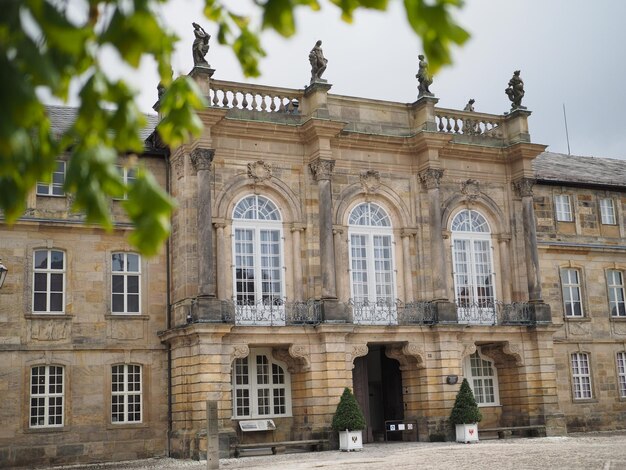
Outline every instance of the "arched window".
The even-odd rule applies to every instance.
[[[453,218],[451,226],[452,236],[452,248],[455,298],[458,308],[459,322],[480,323],[490,323],[494,321],[494,311],[495,292],[491,237],[490,229],[486,220],[479,212],[465,209],[461,211]]]
[[[265,197],[257,195],[250,195],[241,200],[236,206],[233,212],[233,224],[234,294],[237,306],[249,308],[238,310],[238,323],[266,323],[284,322],[284,310],[281,306],[284,302],[283,249],[282,227],[280,211],[272,201]],[[275,309],[275,305],[282,308]]]
[[[270,349],[251,349],[248,357],[235,359],[232,368],[233,402],[233,417],[238,418],[253,418],[283,416],[291,416],[291,388],[290,375],[285,365],[277,361],[272,356]]]
[[[478,348],[475,353],[465,358],[463,367],[464,371],[464,375],[471,387],[478,406],[491,406],[499,404],[499,396],[497,370],[493,362],[481,355],[480,351]]]
[[[354,310],[355,322],[372,323],[387,323],[396,321],[395,301],[396,295],[394,277],[393,246],[393,236],[390,218],[383,208],[373,203],[358,204],[351,212],[349,218],[350,261],[351,275],[351,295],[355,306]]]

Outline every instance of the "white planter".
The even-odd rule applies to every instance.
[[[341,451],[353,451],[362,450],[363,446],[362,437],[362,430],[356,431],[339,431],[339,446]]]
[[[472,424],[456,424],[456,442],[468,443],[475,442],[479,441],[478,437],[478,433],[477,424],[476,423]]]

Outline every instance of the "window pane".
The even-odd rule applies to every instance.
[[[48,267],[47,262],[48,256],[48,252],[46,251],[36,251],[35,254],[35,260],[34,265],[35,269],[47,269]]]
[[[64,253],[59,251],[51,251],[51,269],[59,269],[59,270],[64,268]]]

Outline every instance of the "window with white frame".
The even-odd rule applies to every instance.
[[[499,396],[497,371],[493,362],[481,355],[479,347],[476,352],[471,355],[466,357],[464,363],[464,375],[471,387],[477,404],[480,406],[494,406],[499,404]]]
[[[489,226],[483,215],[474,210],[461,210],[453,219],[451,225],[452,241],[453,274],[455,293],[455,299],[462,317],[471,322],[489,321],[489,312],[493,312],[493,305],[496,297],[494,284],[495,278],[492,257],[492,251],[491,234]]]
[[[64,423],[64,370],[62,366],[50,365],[39,365],[31,368],[30,381],[30,417],[29,424],[30,428],[62,427]]]
[[[604,198],[600,200],[601,223],[605,225],[615,225],[616,221],[615,210],[613,200],[610,198]]]
[[[238,418],[253,418],[287,416],[291,416],[291,386],[290,375],[285,365],[274,359],[269,349],[251,349],[248,357],[235,359],[232,369],[233,393],[233,417]]]
[[[609,308],[611,316],[616,317],[626,317],[626,299],[624,281],[624,276],[622,270],[607,270],[607,282],[609,301]]]
[[[284,299],[283,254],[283,240],[281,215],[276,205],[268,198],[258,195],[252,195],[244,198],[236,206],[233,212],[233,246],[235,299],[238,305],[274,305],[281,304]]]
[[[112,365],[111,386],[111,421],[116,424],[125,423],[138,423],[142,421],[142,369],[141,365],[127,364]]]
[[[626,398],[626,352],[617,352],[617,363],[618,381],[620,397],[622,398]]]
[[[580,273],[578,269],[570,268],[564,268],[560,270],[564,311],[565,317],[582,317],[584,313],[581,295]]]
[[[43,196],[64,196],[65,194],[63,188],[65,182],[66,162],[59,160],[56,163],[55,171],[52,173],[50,182],[38,182],[36,188],[36,194]]]
[[[558,221],[570,222],[573,221],[573,217],[571,208],[570,199],[569,195],[560,194],[554,196],[556,219]]]
[[[139,255],[132,253],[113,253],[112,255],[111,310],[113,314],[140,314],[140,292],[141,260]]]
[[[357,205],[351,212],[348,220],[349,228],[351,287],[351,297],[356,304],[365,302],[387,306],[394,305],[396,294],[394,278],[394,260],[393,255],[394,245],[391,221],[386,211],[379,205],[368,202]]]
[[[591,399],[592,397],[591,377],[589,355],[586,353],[579,352],[571,354],[572,379],[574,399],[578,400],[581,399]]]
[[[48,250],[38,250],[34,251],[33,278],[33,313],[42,313],[55,314],[64,312],[65,298],[64,290],[66,266],[64,252],[57,250],[50,249]]]
[[[130,168],[123,166],[118,165],[117,168],[122,178],[123,182],[127,189],[135,182],[136,178],[136,168]],[[122,200],[128,199],[128,194],[124,192],[123,196],[113,199],[124,199]]]

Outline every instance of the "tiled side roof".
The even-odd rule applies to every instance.
[[[52,130],[54,134],[60,134],[67,130],[75,119],[77,112],[77,108],[64,106],[46,106],[46,109],[51,121]],[[156,115],[145,114],[147,125],[141,132],[141,139],[145,141],[154,130],[158,122],[158,116]]]
[[[602,184],[618,186],[626,186],[626,160],[577,156],[548,152],[543,152],[533,162],[533,168],[537,179],[568,183],[575,183]]]

